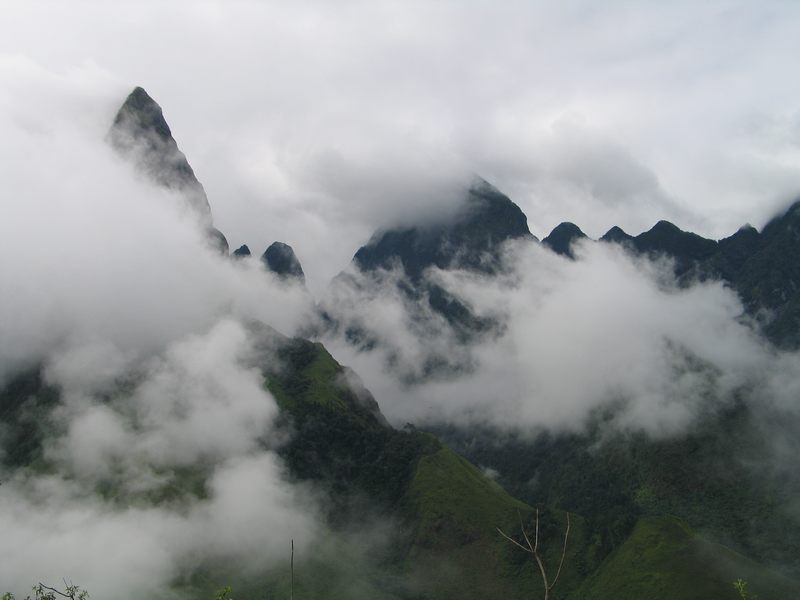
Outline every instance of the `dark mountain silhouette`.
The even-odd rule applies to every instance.
[[[350,343],[362,348],[373,348],[379,343],[373,333],[356,317],[354,321],[342,316],[335,302],[336,297],[363,297],[365,301],[384,286],[386,271],[393,271],[392,283],[398,300],[402,302],[415,329],[427,335],[432,334],[428,325],[440,328],[442,319],[449,329],[448,333],[462,344],[499,331],[500,324],[493,319],[476,315],[469,304],[425,275],[427,268],[467,270],[481,276],[490,276],[506,270],[504,255],[506,243],[515,240],[537,240],[530,232],[525,215],[508,197],[482,179],[478,179],[465,191],[462,206],[447,218],[376,232],[369,241],[356,252],[351,265],[352,270],[341,273],[332,283],[332,301],[324,300],[321,304],[321,320],[323,332],[341,331]],[[425,358],[422,373],[405,373],[401,376],[412,380],[422,377],[441,376],[471,369],[470,360],[455,353],[432,353]]]
[[[232,253],[233,258],[242,258],[249,257],[251,254],[249,247],[246,244],[241,246]]]
[[[617,226],[614,226],[600,238],[600,241],[624,244],[632,243],[633,237]]]
[[[800,200],[768,223],[760,233],[750,225],[743,226],[736,233],[717,242],[680,229],[668,221],[660,221],[651,229],[635,237],[629,236],[617,227],[611,229],[601,240],[620,243],[631,251],[655,258],[661,256],[671,258],[674,262],[675,273],[686,286],[697,280],[719,279],[726,282],[737,292],[749,314],[757,319],[765,335],[774,343],[781,347],[794,349],[800,347],[800,263],[797,259],[800,254]]]
[[[555,227],[551,233],[542,240],[542,244],[548,247],[555,252],[566,257],[574,259],[572,248],[574,242],[587,237],[578,226],[570,222],[563,222]]]
[[[229,249],[227,240],[223,234],[212,226],[211,209],[205,191],[183,153],[179,148],[165,119],[161,108],[142,87],[136,87],[128,96],[118,111],[108,134],[108,140],[119,153],[133,162],[137,168],[158,184],[179,192],[207,228],[209,243],[223,254],[227,254]]]
[[[795,202],[785,213],[774,218],[766,225],[760,235],[752,228],[742,228],[733,236],[721,241],[719,254],[702,266],[709,275],[725,278],[739,294],[750,313],[758,317],[768,337],[779,346],[790,348],[800,347],[800,246],[800,202]]]
[[[262,255],[261,259],[263,263],[268,270],[285,279],[294,279],[305,284],[305,276],[302,267],[291,246],[281,242],[276,241],[269,246]]]
[[[662,220],[657,223],[649,230],[633,238],[632,243],[635,249],[654,258],[664,254],[675,260],[675,273],[679,276],[685,273],[700,261],[710,258],[717,250],[717,242],[702,237],[696,234],[682,230],[672,223]]]
[[[427,267],[466,269],[484,273],[493,273],[502,268],[503,242],[516,239],[534,239],[527,225],[527,218],[518,206],[498,190],[483,180],[479,180],[467,190],[461,210],[452,218],[446,221],[430,223],[378,232],[354,255],[354,264],[362,271],[400,267],[410,280],[418,281]]]

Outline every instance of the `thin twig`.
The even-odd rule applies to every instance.
[[[561,558],[557,572],[555,577],[553,581],[550,586],[550,590],[555,585],[560,575],[563,565],[565,558],[566,551],[568,538],[570,529],[570,513],[568,512],[566,513],[567,519],[567,524]]]
[[[520,523],[520,527],[524,538],[528,546],[530,552],[532,553],[535,551],[535,547],[531,545],[531,543],[527,535],[521,515],[520,511],[518,509],[518,515]],[[537,512],[537,521],[538,519],[538,510]]]
[[[290,596],[290,600],[293,600],[294,577],[293,565],[294,549],[293,538],[291,541],[291,557],[290,561],[291,581]]]
[[[561,557],[557,571],[552,583],[548,582],[548,578],[544,564],[538,550],[539,542],[539,510],[537,507],[535,522],[535,536],[533,545],[528,536],[519,510],[518,510],[521,532],[528,546],[527,548],[517,541],[504,533],[500,528],[496,528],[499,533],[507,540],[521,549],[533,555],[539,568],[542,577],[544,589],[544,600],[548,600],[549,593],[554,587],[560,577],[565,559],[570,529],[570,515],[567,511],[567,523]]]
[[[520,548],[525,551],[530,553],[532,551],[519,543],[515,540],[507,535],[501,530],[498,528],[496,528],[499,533],[506,539]]]
[[[534,553],[534,557],[539,567],[542,577],[545,591],[544,600],[548,600],[548,595],[551,587],[548,583],[548,581],[544,565],[539,554],[537,549]]]
[[[74,600],[74,594],[69,594],[62,592],[58,589],[47,586],[39,582],[39,586],[40,588],[48,590],[66,598],[70,598]],[[69,588],[69,586],[66,587]]]

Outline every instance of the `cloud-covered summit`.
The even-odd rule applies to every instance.
[[[130,157],[139,168],[161,185],[184,194],[193,209],[210,221],[211,209],[204,189],[198,180],[184,153],[180,150],[165,119],[161,108],[142,87],[136,87],[127,97],[120,108],[109,131],[109,139],[114,148],[123,155]]]
[[[433,220],[424,219],[416,224],[376,232],[366,245],[362,246],[354,255],[353,263],[359,270],[368,271],[398,267],[412,280],[418,280],[425,269],[432,267],[445,268],[461,268],[491,273],[501,269],[503,243],[507,241],[522,238],[534,239],[529,230],[526,216],[514,202],[486,181],[478,178],[465,190],[462,200],[450,213],[446,213]]]
[[[205,191],[183,153],[179,148],[165,119],[161,108],[142,87],[136,87],[127,97],[118,111],[108,133],[108,139],[114,149],[133,163],[138,170],[158,184],[168,189],[175,190],[183,201],[191,208],[199,222],[204,225],[209,243],[224,255],[228,255],[229,247],[225,234],[213,227],[210,205]]]
[[[604,2],[602,11],[592,2],[559,3],[411,2],[349,0],[335,7],[317,0],[288,6],[282,2],[184,2],[47,3],[48,17],[43,19],[41,3],[10,0],[0,30],[0,51],[9,69],[91,81],[94,72],[121,98],[139,83],[166,109],[170,127],[209,195],[217,225],[237,247],[243,243],[260,250],[277,238],[291,245],[302,262],[310,289],[318,295],[374,230],[424,210],[470,173],[480,173],[511,197],[531,219],[531,231],[541,239],[560,222],[572,221],[595,239],[616,224],[635,236],[662,218],[709,238],[720,238],[748,220],[759,228],[792,200],[798,188],[797,163],[800,83],[791,76],[800,46],[796,33],[800,10],[794,2]],[[3,82],[3,109],[19,114],[19,88],[7,78]],[[30,126],[43,126],[43,89],[33,87],[26,103],[36,109]],[[60,111],[74,105],[74,87]],[[105,130],[113,114],[101,118]]]

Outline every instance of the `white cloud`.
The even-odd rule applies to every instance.
[[[146,181],[109,149],[99,127],[87,127],[75,107],[61,105],[63,97],[76,96],[75,104],[87,111],[98,105],[97,89],[104,76],[80,70],[68,76],[55,76],[42,70],[0,69],[2,78],[27,91],[15,99],[19,110],[0,115],[5,136],[0,152],[0,175],[7,209],[0,225],[0,268],[7,291],[0,299],[0,333],[5,343],[0,348],[0,374],[72,340],[112,342],[122,353],[156,351],[172,339],[209,326],[228,311],[269,322],[289,334],[311,308],[310,299],[300,288],[278,284],[253,261],[235,264],[213,253],[181,202],[169,192]],[[39,88],[35,111],[25,107],[24,100]],[[41,129],[27,126],[34,117],[46,125]]]
[[[195,569],[236,564],[235,575],[257,574],[284,561],[290,539],[307,549],[318,527],[315,497],[311,490],[288,483],[280,459],[271,448],[277,435],[273,422],[278,410],[273,398],[263,389],[260,372],[243,366],[251,352],[244,328],[234,321],[223,320],[207,333],[174,342],[162,357],[141,364],[132,392],[119,387],[110,394],[94,395],[95,382],[75,377],[70,368],[82,366],[81,361],[47,370],[50,383],[64,387],[64,405],[53,410],[51,433],[45,443],[44,455],[50,470],[17,471],[0,488],[0,521],[6,542],[0,556],[0,578],[5,588],[19,592],[35,581],[60,582],[65,575],[100,597],[115,598],[169,594],[172,584],[183,582]],[[192,480],[206,487],[206,493],[198,495]],[[131,378],[131,364],[118,375]]]
[[[0,382],[28,365],[45,364],[47,381],[61,389],[64,402],[44,418],[50,422],[43,455],[49,469],[4,473],[0,494],[0,523],[6,543],[0,555],[0,579],[5,589],[22,594],[36,581],[60,582],[65,575],[100,597],[164,596],[166,587],[205,564],[223,565],[230,559],[244,569],[263,569],[285,558],[288,539],[310,540],[317,522],[313,498],[286,480],[282,464],[272,448],[278,440],[273,421],[278,409],[258,373],[249,367],[249,340],[239,321],[259,319],[290,335],[311,310],[311,298],[300,286],[279,282],[254,261],[234,262],[213,252],[180,198],[150,183],[112,152],[103,139],[114,110],[108,113],[108,73],[90,66],[56,74],[24,59],[0,60],[1,106],[0,177],[5,213],[0,223],[0,264],[4,293],[0,295]],[[192,478],[207,478],[205,498],[192,493]],[[173,501],[153,501],[165,495]]]
[[[637,234],[664,217],[712,238],[728,235],[746,221],[759,225],[800,190],[793,128],[780,127],[781,152],[765,151],[773,128],[753,125],[790,119],[799,112],[800,82],[791,76],[800,46],[796,33],[800,12],[794,2],[753,3],[727,0],[716,2],[610,2],[534,3],[444,2],[257,2],[114,2],[9,2],[0,32],[0,51],[48,72],[61,74],[90,69],[105,73],[104,99],[116,92],[118,103],[133,85],[144,85],[162,105],[180,144],[207,189],[217,222],[235,247],[246,242],[258,254],[276,238],[291,244],[304,264],[312,290],[319,292],[376,228],[400,213],[438,201],[424,189],[446,189],[451,178],[476,171],[519,202],[539,238],[560,221],[573,220],[595,237],[617,223]],[[38,105],[35,96],[2,83],[16,104]],[[46,110],[35,110],[31,121],[38,127],[52,117]],[[558,126],[566,120],[579,123],[578,132]],[[109,107],[92,114],[107,124]]]
[[[623,407],[616,417],[618,425],[665,435],[686,428],[702,410],[731,401],[733,390],[773,373],[775,355],[748,325],[736,295],[720,283],[698,284],[685,289],[676,286],[668,266],[630,257],[618,246],[587,242],[577,246],[578,261],[570,261],[534,243],[520,242],[508,248],[515,271],[504,278],[492,279],[465,272],[432,272],[428,276],[464,300],[479,315],[497,317],[503,326],[501,335],[485,338],[472,346],[459,346],[445,323],[432,318],[414,324],[418,311],[396,302],[380,302],[390,291],[374,294],[374,299],[353,303],[366,329],[374,331],[381,342],[373,351],[360,351],[335,338],[325,340],[340,359],[355,368],[378,399],[384,411],[393,423],[439,421],[462,423],[487,422],[524,431],[544,427],[580,429],[594,410],[611,405]],[[396,373],[422,373],[423,362],[433,353],[474,366],[473,372],[431,379],[408,387]]]

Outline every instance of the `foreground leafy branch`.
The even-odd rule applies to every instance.
[[[70,600],[87,600],[89,596],[88,592],[71,583],[67,583],[65,579],[63,591],[40,583],[32,588],[34,596],[27,595],[25,600],[57,600],[60,598],[66,598]],[[15,596],[10,593],[5,593],[0,598],[0,600],[16,600]]]
[[[758,600],[758,596],[751,594],[747,588],[747,582],[740,578],[733,582],[733,586],[737,591],[742,600]]]
[[[548,577],[539,550],[539,510],[537,507],[536,511],[534,543],[532,544],[526,531],[521,515],[518,510],[521,531],[526,545],[521,544],[506,534],[499,527],[497,530],[504,538],[524,551],[532,554],[539,568],[543,580],[544,590],[544,600],[548,600],[549,593],[556,584],[561,573],[565,557],[570,527],[570,516],[569,512],[566,513],[567,521],[563,547],[558,569],[552,582],[548,582]]]

